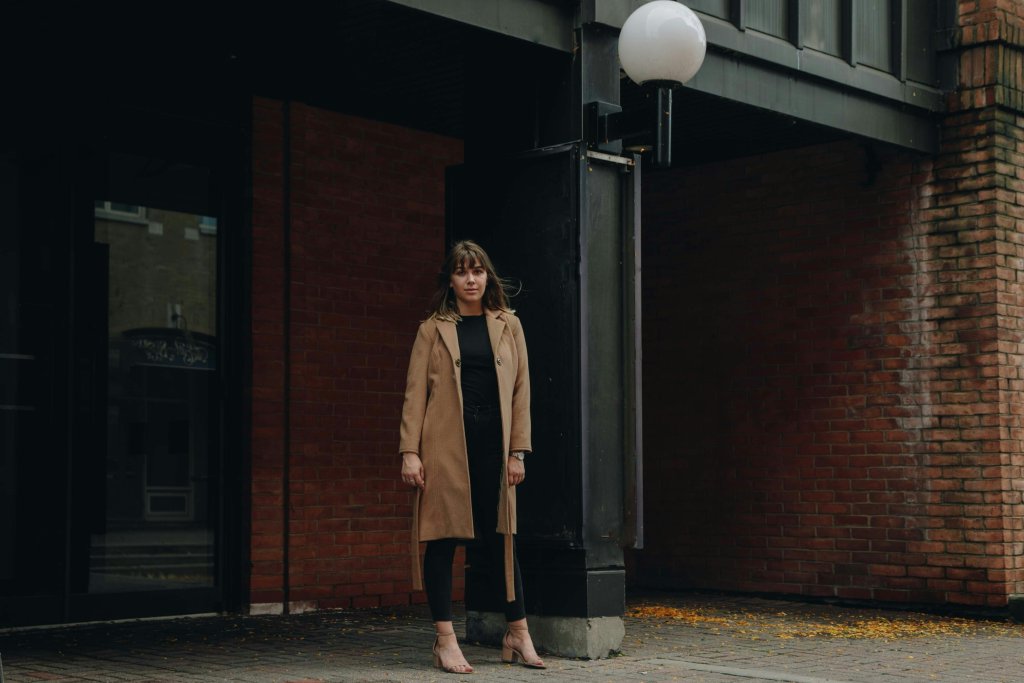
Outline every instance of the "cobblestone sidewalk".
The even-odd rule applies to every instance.
[[[499,663],[499,650],[467,642],[462,648],[479,675],[491,681],[562,681],[613,682],[698,681],[706,683],[736,683],[764,681],[875,683],[889,681],[1024,682],[1024,627],[995,622],[952,620],[911,613],[844,608],[746,598],[682,594],[630,600],[626,638],[620,655],[597,661],[583,661],[547,656],[551,670],[535,671]],[[325,612],[291,616],[215,616],[9,632],[0,634],[5,683],[36,683],[43,681],[170,683],[228,681],[271,683],[326,681],[415,682],[454,680],[431,666],[432,627],[424,606],[385,610]],[[461,609],[457,614],[456,632],[464,632]]]

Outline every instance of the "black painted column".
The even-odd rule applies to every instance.
[[[618,30],[588,22],[575,29],[578,48],[569,61],[551,63],[547,73],[537,73],[532,103],[526,86],[521,99],[506,91],[505,110],[492,108],[498,96],[482,87],[467,102],[466,165],[448,169],[448,240],[471,237],[483,243],[503,274],[522,281],[525,291],[512,302],[521,320],[530,352],[534,452],[526,456],[527,479],[518,489],[518,552],[531,631],[539,649],[576,657],[601,657],[618,649],[622,641],[625,585],[624,547],[634,547],[638,534],[639,392],[639,157],[620,155],[617,148],[590,149],[582,141],[585,102],[619,103]],[[487,551],[469,544],[466,584],[467,639],[497,643],[505,630],[502,599],[490,581]],[[506,114],[510,100],[518,103],[517,113],[533,111],[517,120]],[[506,82],[529,83],[518,75]]]

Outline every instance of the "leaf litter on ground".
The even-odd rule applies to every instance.
[[[853,608],[823,608],[836,613],[827,615],[802,615],[794,613],[800,606],[787,606],[789,613],[766,603],[761,613],[753,613],[747,608],[737,606],[730,610],[708,604],[678,607],[653,603],[643,603],[628,607],[626,617],[670,623],[684,623],[713,630],[732,631],[745,638],[756,639],[783,639],[819,637],[833,639],[881,639],[890,640],[942,636],[965,637],[1024,637],[1024,626],[1011,623],[938,616],[912,612],[886,616],[874,614],[875,610],[860,610]]]

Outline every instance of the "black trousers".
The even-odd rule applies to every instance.
[[[503,436],[499,406],[477,408],[467,405],[463,411],[469,463],[474,529],[487,545],[491,559],[491,582],[495,591],[504,596],[506,592],[504,573],[504,535],[496,532],[500,488],[502,484]],[[450,621],[452,617],[452,567],[456,546],[465,542],[452,538],[428,541],[424,562],[424,578],[428,601],[434,621]],[[522,619],[526,617],[521,575],[513,541],[513,558],[515,601],[505,603],[505,614],[507,622]]]

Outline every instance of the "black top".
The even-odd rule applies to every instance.
[[[485,314],[473,316],[461,315],[462,321],[456,325],[461,359],[461,385],[464,405],[477,407],[492,406],[499,406],[500,402],[495,363],[489,337]]]

